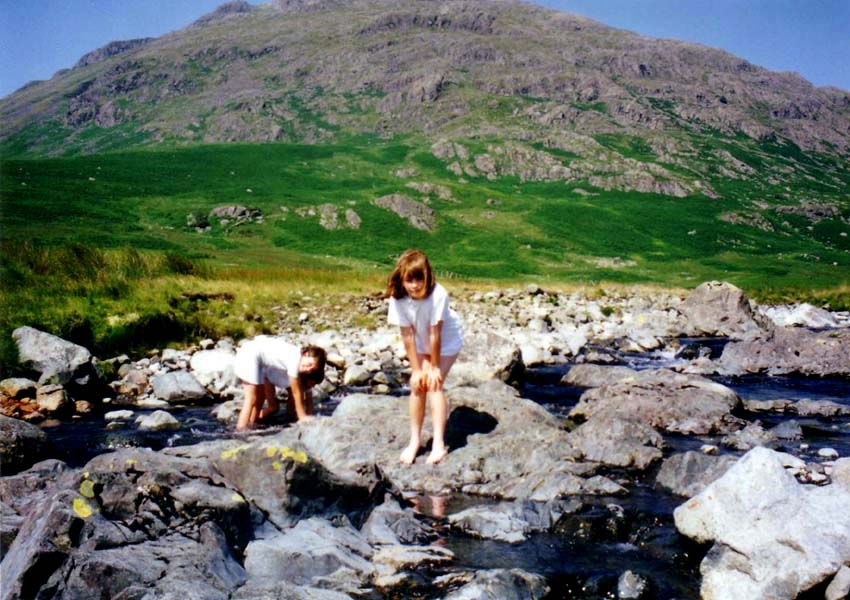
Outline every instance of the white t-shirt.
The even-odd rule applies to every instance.
[[[282,390],[291,386],[291,377],[297,377],[301,354],[300,348],[288,342],[281,337],[260,335],[244,343],[237,351],[235,362],[235,373],[242,381],[253,384],[262,384],[265,379]]]
[[[414,328],[417,351],[422,354],[430,354],[430,327],[442,321],[441,336],[441,356],[453,356],[459,353],[463,345],[463,334],[461,322],[457,314],[449,308],[449,298],[446,289],[438,282],[429,296],[420,300],[416,300],[408,296],[400,299],[389,298],[388,320],[390,324]]]

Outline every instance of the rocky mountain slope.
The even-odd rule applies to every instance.
[[[81,58],[73,68],[56,74],[50,81],[32,83],[0,101],[0,143],[6,156],[52,156],[146,145],[244,141],[335,142],[366,136],[420,135],[438,160],[459,177],[517,177],[525,181],[582,181],[599,188],[660,193],[681,197],[696,194],[719,196],[714,180],[747,180],[796,189],[816,178],[821,193],[838,194],[845,188],[850,152],[850,92],[832,88],[816,88],[796,74],[771,72],[720,50],[689,43],[646,38],[578,16],[510,0],[277,0],[268,5],[228,2],[184,29],[158,38],[114,42]]]

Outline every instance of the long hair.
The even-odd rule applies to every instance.
[[[434,288],[435,280],[430,263],[425,253],[417,249],[409,249],[400,256],[395,268],[388,278],[386,296],[398,299],[404,298],[408,295],[403,285],[404,280],[417,279],[424,280],[425,297],[429,297]]]
[[[299,374],[299,378],[306,383],[310,385],[318,385],[324,379],[324,375],[327,359],[327,352],[322,348],[314,345],[310,345],[301,349],[301,355],[315,358],[317,362],[316,368],[308,373]]]

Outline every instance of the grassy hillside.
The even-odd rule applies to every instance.
[[[0,181],[2,246],[3,309],[0,318],[0,353],[6,373],[15,360],[9,334],[17,325],[33,325],[88,345],[101,355],[207,336],[250,335],[275,329],[280,322],[294,319],[307,303],[302,294],[321,296],[378,292],[397,254],[415,245],[429,253],[440,277],[474,287],[484,279],[512,285],[532,280],[545,286],[594,286],[643,284],[688,288],[710,278],[731,281],[758,298],[809,298],[850,307],[850,241],[847,236],[848,205],[833,194],[829,204],[800,205],[789,213],[787,204],[752,203],[761,190],[748,189],[745,182],[715,180],[725,199],[692,196],[686,198],[600,190],[586,183],[524,182],[507,176],[494,180],[451,173],[422,140],[411,137],[390,142],[364,138],[337,145],[235,144],[116,152],[84,157],[3,161]],[[434,230],[424,231],[372,201],[391,194],[402,194],[434,210]],[[212,208],[238,204],[260,210],[263,217],[238,224],[209,216]],[[337,217],[337,230],[321,226],[322,206]],[[349,228],[344,215],[347,210],[358,214],[359,228]],[[199,302],[185,297],[199,292],[215,299]]]

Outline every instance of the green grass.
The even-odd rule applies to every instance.
[[[802,216],[752,208],[749,202],[769,200],[768,205],[788,204],[787,182],[769,186],[758,180],[709,180],[721,198],[667,196],[595,190],[585,182],[522,183],[517,179],[458,178],[430,153],[428,141],[412,137],[383,141],[367,135],[330,145],[272,144],[203,145],[175,148],[134,150],[64,158],[5,160],[0,167],[3,309],[0,325],[0,360],[12,364],[9,334],[13,328],[28,323],[109,352],[137,339],[149,345],[207,335],[245,335],[268,328],[271,321],[246,319],[246,313],[269,314],[283,281],[287,290],[318,285],[337,293],[360,286],[376,292],[399,252],[414,245],[429,253],[438,272],[474,281],[547,282],[586,286],[647,285],[688,288],[708,279],[729,280],[757,298],[810,298],[836,307],[850,307],[850,240],[846,237],[850,205],[826,174],[850,186],[847,169],[837,171],[825,155],[798,161],[798,149],[712,134],[700,138],[702,158],[710,162],[716,149],[726,149],[753,166],[790,161],[811,178],[789,194],[805,199],[814,188],[827,190],[817,197],[841,207],[841,215],[812,224]],[[372,204],[375,198],[397,192],[422,201],[424,195],[405,186],[409,180],[441,185],[452,191],[453,202],[431,196],[437,226],[433,232],[420,231],[398,216]],[[262,210],[264,221],[236,226],[208,219],[211,230],[202,234],[187,226],[187,215],[206,216],[216,206],[240,204]],[[327,203],[336,206],[341,223],[345,209],[354,209],[363,221],[359,229],[324,230],[315,217],[300,217],[296,211]],[[238,303],[198,307],[181,299],[181,292],[199,289],[240,290]],[[613,134],[597,138],[609,148],[627,156],[651,160],[649,147],[638,138]],[[776,229],[771,231],[720,221],[722,213],[758,210]],[[418,173],[408,180],[395,175],[395,170],[413,166]],[[469,141],[469,149],[482,152],[492,140]],[[568,164],[572,155],[538,146]],[[577,195],[576,186],[593,191],[591,195]]]

